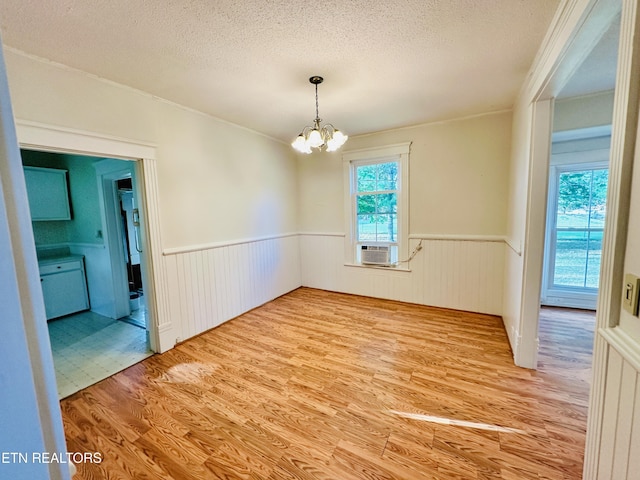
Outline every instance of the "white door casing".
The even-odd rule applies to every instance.
[[[22,148],[62,153],[66,153],[124,160],[138,160],[132,163],[137,182],[138,203],[141,214],[140,239],[146,247],[143,253],[143,280],[146,290],[150,347],[155,352],[161,353],[174,347],[176,337],[173,332],[173,327],[169,314],[167,279],[162,249],[157,179],[156,150],[154,145],[95,133],[63,128],[32,122],[16,120],[16,127],[18,140]],[[127,303],[128,310],[128,293],[126,293]]]
[[[607,381],[608,338],[619,321],[631,182],[638,121],[638,100],[640,92],[640,19],[637,0],[568,0],[562,7],[562,21],[557,23],[557,30],[547,36],[548,45],[523,88],[522,97],[532,105],[554,99],[615,18],[622,10],[612,129],[607,206],[607,221],[604,229],[600,284],[596,320],[596,333],[594,342],[592,387],[590,397],[583,479],[599,479],[599,465],[601,458],[601,445],[616,441],[603,431],[604,420],[603,416]],[[534,303],[531,295],[539,299],[541,283],[537,271],[536,262],[542,263],[542,257],[533,257],[524,267],[522,307],[519,323],[522,333],[522,354],[515,353],[518,365],[535,367],[537,330],[526,325],[536,323],[538,319],[525,314],[525,310],[530,312]],[[529,177],[527,189],[537,200],[527,203],[527,222],[531,218],[530,209],[545,203],[543,180],[538,177]],[[532,134],[546,129],[546,119],[532,115]],[[525,255],[543,250],[537,245],[525,245]],[[544,218],[541,222],[527,224],[527,229],[544,229]],[[529,155],[529,162],[546,161]],[[543,240],[531,237],[534,242]]]

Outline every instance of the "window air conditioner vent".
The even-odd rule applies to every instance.
[[[361,263],[365,265],[390,266],[390,250],[389,246],[375,245],[361,245]]]

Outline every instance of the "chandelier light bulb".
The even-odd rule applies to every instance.
[[[307,154],[311,153],[311,150],[303,134],[301,133],[291,144],[293,148],[301,153],[305,153]]]
[[[339,147],[338,143],[332,138],[327,143],[327,147],[326,151],[328,152],[332,152],[337,150]]]
[[[338,148],[344,144],[347,140],[348,136],[343,134],[340,130],[335,130],[334,135],[333,133],[332,140],[333,140],[338,143]]]
[[[297,150],[302,151],[303,148],[304,150],[305,143],[305,139],[302,133],[292,142],[291,146]]]
[[[313,148],[317,148],[321,147],[324,143],[322,136],[318,130],[317,129],[313,129],[309,134],[308,139],[308,144]]]

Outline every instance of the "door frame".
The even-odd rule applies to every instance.
[[[162,353],[174,347],[176,338],[169,312],[169,302],[167,275],[162,250],[157,179],[156,150],[155,145],[137,141],[48,125],[15,119],[18,142],[22,148],[61,153],[134,161],[134,171],[138,185],[138,196],[141,215],[141,241],[146,247],[143,252],[144,262],[143,281],[148,292],[146,296],[148,315],[147,320],[150,347],[153,352]]]
[[[564,13],[568,18],[548,40],[546,56],[538,58],[538,64],[533,66],[535,71],[523,88],[523,100],[530,110],[531,132],[529,142],[527,198],[524,234],[522,288],[519,319],[519,330],[521,334],[514,356],[516,365],[533,369],[537,368],[539,316],[546,223],[548,175],[551,154],[553,107],[555,99],[622,10],[620,40],[620,46],[633,45],[633,29],[627,25],[635,21],[635,13],[624,13],[635,0],[574,0],[568,2]],[[614,102],[614,115],[612,129],[608,207],[611,203],[611,192],[615,191],[621,179],[611,174],[620,158],[623,139],[628,131],[627,124],[618,112],[626,111],[629,98],[629,79],[632,73],[632,60],[621,47],[619,53]],[[612,273],[607,263],[608,258],[603,250],[601,287],[598,301],[602,294],[604,276]],[[611,229],[617,218],[617,207],[608,212],[611,220],[606,225]]]
[[[561,13],[564,21],[548,37],[544,54],[538,58],[528,82],[524,85],[521,100],[529,110],[531,134],[528,162],[530,170],[548,168],[550,152],[536,151],[531,144],[534,139],[546,136],[550,145],[551,135],[546,114],[535,110],[537,105],[552,101],[561,90],[615,17],[621,12],[621,23],[613,115],[607,203],[607,221],[604,230],[600,285],[596,318],[596,332],[594,340],[593,373],[590,397],[583,478],[596,478],[599,464],[599,448],[603,430],[603,418],[607,373],[607,333],[617,325],[620,315],[624,260],[626,245],[630,192],[638,122],[638,100],[640,96],[640,14],[637,0],[568,0]],[[541,263],[544,235],[527,235],[531,231],[545,232],[544,218],[535,216],[541,205],[546,205],[546,180],[530,172],[527,185],[528,198],[525,215],[525,244],[523,250],[522,292],[519,324],[522,330],[522,348],[517,349],[515,356],[517,365],[536,368],[537,354]]]
[[[125,264],[125,258],[121,241],[122,237],[122,229],[116,212],[119,212],[118,205],[117,190],[114,185],[116,181],[129,175],[133,176],[134,166],[124,165],[121,161],[113,159],[105,159],[95,164],[98,187],[98,194],[101,211],[103,227],[105,231],[105,242],[109,257],[114,305],[113,318],[121,318],[130,315],[128,280]]]

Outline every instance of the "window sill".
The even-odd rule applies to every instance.
[[[411,272],[411,269],[404,267],[392,266],[384,267],[386,266],[366,265],[354,263],[344,263],[344,266],[348,267],[352,267],[370,269],[383,270],[388,271]]]

